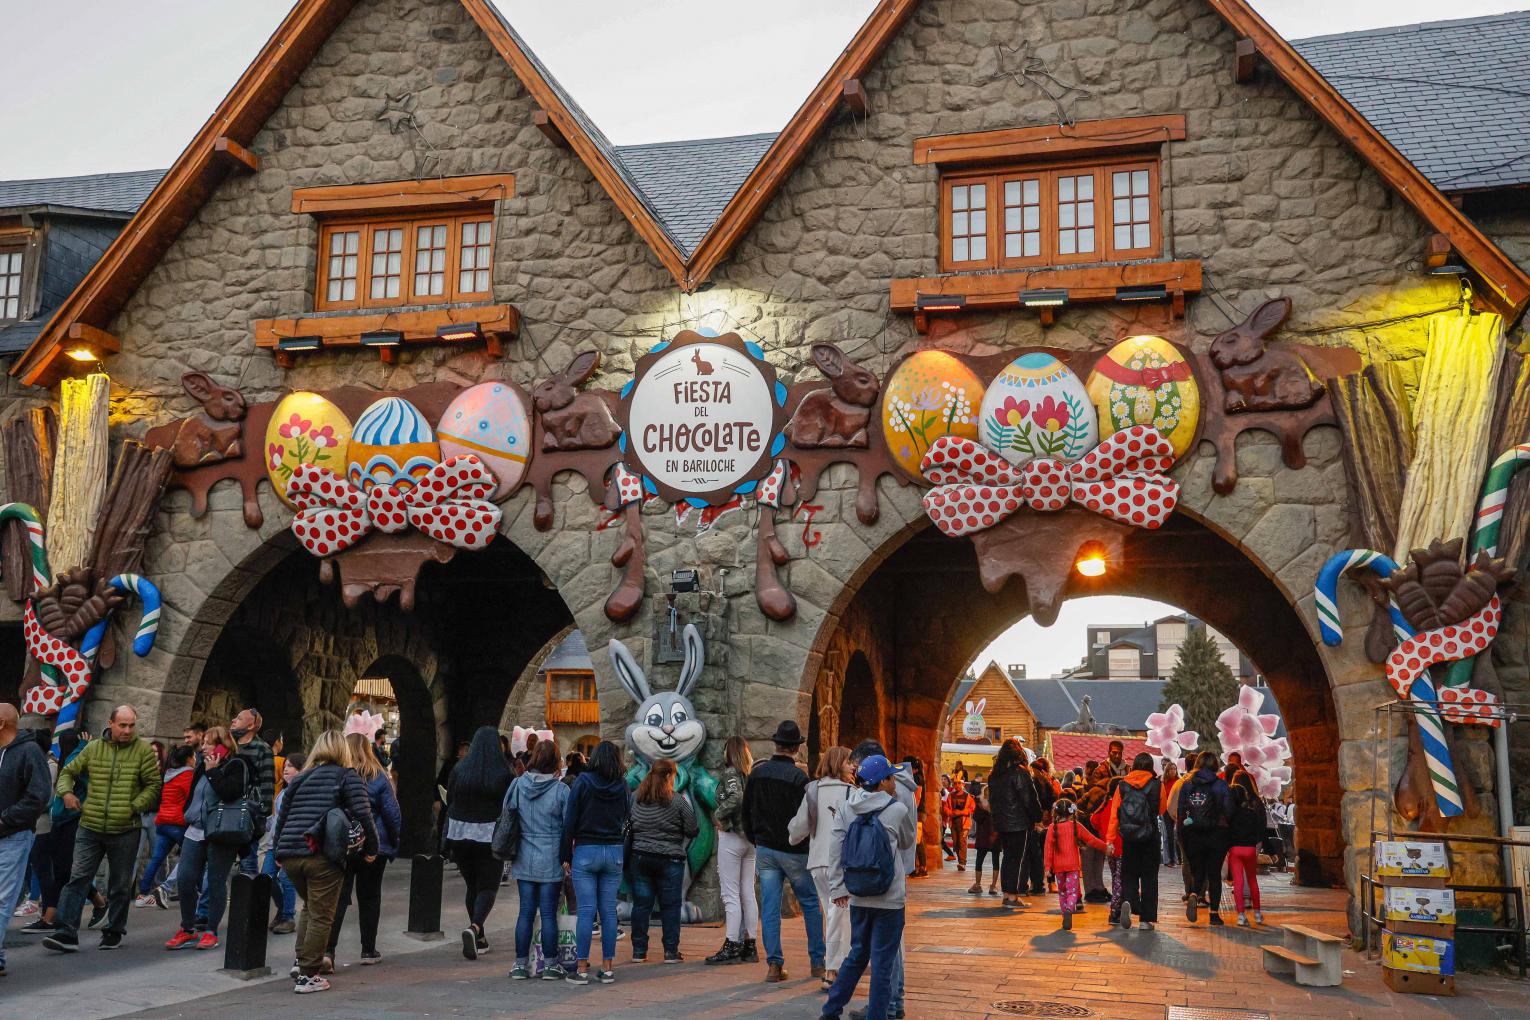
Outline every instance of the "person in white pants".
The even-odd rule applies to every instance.
[[[759,929],[759,911],[755,885],[755,848],[743,834],[741,815],[745,782],[754,762],[747,742],[736,734],[725,742],[724,767],[718,785],[718,804],[714,816],[719,832],[717,856],[720,890],[725,912],[725,942],[720,950],[704,961],[708,965],[758,962],[757,936]]]
[[[835,820],[852,789],[853,771],[849,764],[850,749],[835,745],[821,755],[816,779],[808,784],[802,804],[788,827],[788,836],[793,842],[809,839],[808,866],[825,913],[825,973],[822,980],[825,990],[832,985],[851,944],[850,907],[836,905],[831,894],[831,846]]]

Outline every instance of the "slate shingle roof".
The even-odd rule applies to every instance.
[[[143,171],[99,174],[71,177],[8,181],[0,181],[0,210],[42,206],[55,206],[131,215],[139,207],[167,171],[161,170]]]
[[[586,643],[581,631],[574,628],[546,658],[540,668],[544,672],[550,670],[586,670],[593,671],[593,663],[588,651]]]
[[[776,133],[757,134],[615,147],[615,152],[637,184],[667,230],[688,258],[773,142]]]
[[[1295,49],[1441,190],[1446,192],[1530,185],[1530,11],[1476,18],[1391,27],[1292,41]]]

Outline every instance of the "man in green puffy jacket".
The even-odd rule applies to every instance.
[[[104,856],[109,867],[108,912],[99,948],[104,950],[120,948],[125,932],[139,840],[140,816],[157,802],[163,784],[152,747],[136,735],[137,713],[131,706],[120,706],[113,711],[105,737],[89,744],[60,770],[55,789],[67,809],[82,811],[70,879],[62,892],[58,909],[56,933],[42,941],[47,949],[68,954],[78,950],[78,931],[84,900]],[[88,778],[88,789],[83,805],[73,792],[80,777]]]

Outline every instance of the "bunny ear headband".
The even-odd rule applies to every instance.
[[[370,740],[374,738],[377,731],[381,730],[385,724],[385,718],[380,714],[374,714],[367,710],[361,712],[348,717],[344,730],[344,734],[360,733]]]

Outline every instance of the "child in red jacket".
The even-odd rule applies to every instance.
[[[1072,913],[1082,908],[1079,841],[1101,852],[1112,853],[1112,848],[1075,819],[1076,806],[1073,800],[1065,796],[1057,800],[1053,805],[1054,820],[1047,830],[1044,845],[1044,866],[1056,879],[1063,930],[1072,930]]]

